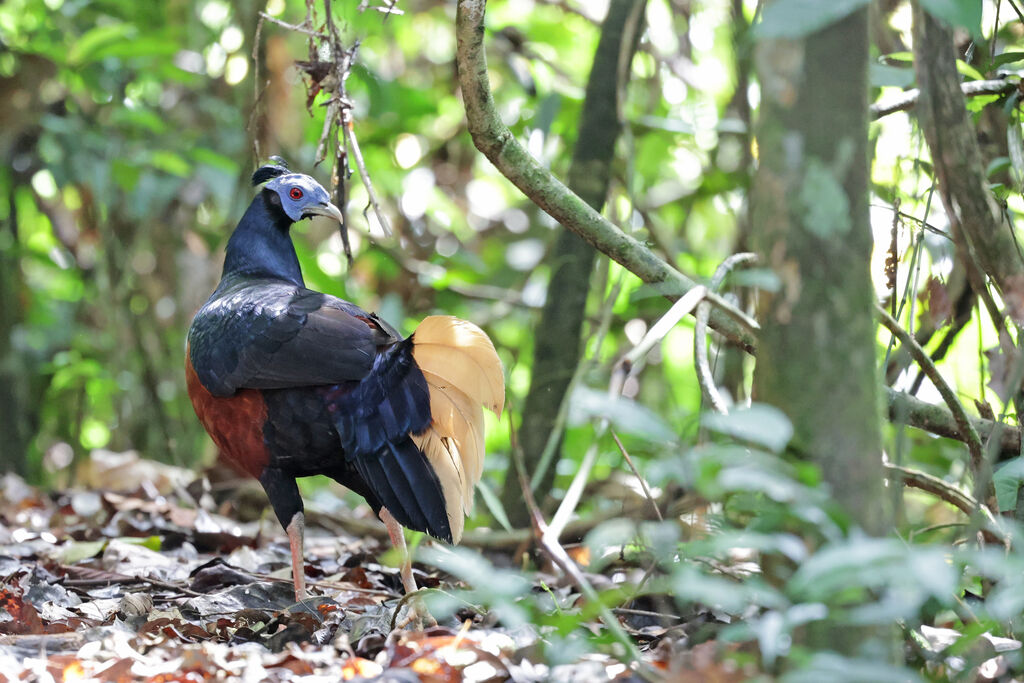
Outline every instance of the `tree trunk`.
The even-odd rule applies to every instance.
[[[596,258],[594,248],[569,230],[562,230],[548,259],[552,269],[547,298],[535,335],[531,385],[525,402],[519,434],[527,471],[532,475],[537,468],[556,423],[559,410],[582,351],[582,332],[591,275]],[[607,195],[615,145],[621,126],[618,113],[619,93],[628,82],[632,58],[640,31],[646,0],[612,0],[605,19],[587,87],[578,136],[568,177],[568,187],[599,212]],[[529,520],[518,478],[511,468],[503,486],[502,501],[511,523],[516,526],[526,526]],[[550,490],[555,472],[554,457],[540,480],[538,491]],[[557,451],[562,438],[559,433]]]
[[[868,13],[866,8],[799,40],[765,40],[758,45],[756,55],[762,100],[757,132],[759,158],[752,203],[752,243],[761,257],[780,279],[777,291],[764,295],[760,308],[763,316],[755,378],[756,399],[783,409],[795,426],[790,452],[819,464],[836,498],[856,524],[872,535],[882,534],[888,528],[888,500],[883,491],[879,389],[875,352],[874,294],[869,268],[872,241],[868,210],[867,116]],[[885,632],[832,627],[810,631],[809,639],[848,654],[889,651]]]

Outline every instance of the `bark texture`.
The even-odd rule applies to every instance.
[[[976,132],[968,118],[959,76],[956,69],[952,29],[927,13],[914,2],[914,60],[920,91],[916,110],[930,150],[944,208],[948,217],[959,257],[967,264],[968,274],[975,291],[985,286],[976,271],[975,264],[991,278],[1001,290],[1011,316],[1019,323],[1024,321],[1024,259],[1011,229],[989,189]]]
[[[759,167],[755,178],[752,211],[752,245],[780,279],[778,291],[764,295],[755,380],[756,399],[782,408],[794,425],[790,452],[819,464],[837,502],[871,535],[888,530],[887,500],[883,487],[880,397],[875,355],[874,294],[868,265],[872,243],[868,209],[867,118],[868,16],[865,8],[801,40],[766,40],[757,45],[756,60],[763,96],[758,127]],[[886,639],[859,629],[810,630],[810,639],[850,654],[874,647],[873,655],[889,653]]]

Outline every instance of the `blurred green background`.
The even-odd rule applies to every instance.
[[[253,195],[247,179],[257,162],[254,145],[329,184],[333,154],[317,169],[312,165],[324,118],[323,94],[308,105],[304,77],[291,62],[309,57],[305,36],[264,21],[257,51],[260,83],[254,85],[253,41],[260,11],[290,23],[300,23],[306,10],[302,2],[236,3],[208,0],[139,3],[130,1],[10,0],[0,9],[0,149],[5,161],[0,174],[0,415],[0,464],[36,479],[65,471],[70,460],[94,449],[137,450],[147,457],[188,465],[212,461],[212,446],[191,413],[182,374],[183,337],[193,313],[217,283],[226,237]],[[356,175],[349,186],[356,261],[347,269],[338,232],[324,221],[298,225],[294,232],[307,283],[376,311],[408,333],[423,315],[437,310],[475,320],[491,333],[506,365],[513,420],[530,383],[533,323],[545,298],[551,264],[544,259],[558,227],[501,178],[471,144],[454,80],[454,5],[446,2],[402,2],[403,15],[359,10],[356,2],[335,2],[336,19],[344,37],[360,46],[348,85],[356,135],[396,236],[386,239],[372,214],[365,219],[366,192]],[[649,29],[635,61],[624,114],[628,118],[606,212],[689,272],[708,273],[731,248],[746,181],[744,123],[728,108],[736,87],[728,8],[708,4],[688,17],[666,2],[653,2],[648,9]],[[604,8],[590,2],[573,12],[552,3],[494,3],[488,17],[492,87],[504,119],[537,157],[559,174],[565,174]],[[658,437],[629,441],[641,457],[676,447],[679,435],[693,434],[700,393],[691,378],[690,328],[684,324],[674,331],[626,394],[658,409],[619,419],[621,431],[649,435],[654,422]],[[666,303],[616,266],[599,265],[587,329],[585,385],[604,390],[610,365],[666,309]],[[592,438],[588,412],[609,410],[593,399],[571,413],[563,476]],[[508,467],[508,426],[490,420],[488,480],[499,486]],[[602,301],[615,288],[610,334],[593,339]],[[621,464],[615,454],[598,470],[599,480]]]

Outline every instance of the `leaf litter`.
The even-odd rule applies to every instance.
[[[155,683],[218,681],[446,681],[638,680],[635,671],[615,658],[614,648],[582,647],[564,632],[572,627],[535,624],[531,613],[573,614],[585,636],[601,636],[600,619],[581,620],[582,598],[565,578],[539,570],[507,585],[469,585],[438,568],[445,563],[417,564],[416,579],[428,591],[432,611],[451,615],[427,630],[394,630],[395,610],[403,605],[398,570],[377,563],[389,547],[376,538],[339,535],[333,523],[330,536],[310,528],[306,550],[307,579],[313,597],[296,605],[291,584],[287,540],[273,519],[238,521],[233,503],[217,502],[208,481],[187,470],[143,460],[134,455],[98,452],[78,476],[90,489],[42,493],[12,474],[0,480],[0,681],[149,681]],[[685,634],[675,619],[636,608],[622,611],[622,623],[643,651],[649,673],[665,669]],[[515,566],[509,552],[485,559],[472,550],[480,567]],[[705,654],[702,667],[721,667],[718,658]],[[492,576],[514,576],[516,570],[502,569]],[[595,583],[611,584],[609,577],[593,575]],[[563,643],[575,644],[552,657]],[[437,546],[426,557],[445,552]]]
[[[137,455],[97,452],[76,477],[90,488],[43,493],[12,474],[0,480],[0,681],[145,681],[152,683],[339,681],[549,681],[653,680],[733,682],[754,678],[767,651],[718,635],[735,625],[766,629],[774,613],[739,596],[744,587],[740,577],[760,572],[752,557],[735,550],[726,564],[707,558],[689,558],[708,565],[698,600],[672,597],[695,590],[696,565],[681,561],[665,540],[631,556],[597,528],[584,545],[566,544],[566,553],[605,599],[641,658],[630,665],[594,605],[587,604],[572,581],[533,550],[531,572],[516,570],[530,545],[491,547],[484,552],[466,547],[449,548],[422,538],[417,554],[416,579],[440,625],[426,630],[395,629],[396,613],[405,603],[397,570],[378,563],[389,554],[383,530],[350,511],[322,510],[322,497],[311,504],[306,550],[307,583],[313,595],[301,604],[294,603],[287,539],[261,504],[206,476],[140,459]],[[1020,648],[1019,641],[984,635],[976,652],[962,653],[957,630],[922,627],[910,634],[911,645],[928,654],[931,668],[993,680],[1006,674],[1008,654]],[[663,555],[677,566],[670,574],[651,574],[654,558]]]

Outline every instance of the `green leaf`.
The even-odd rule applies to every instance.
[[[507,531],[513,531],[512,526],[508,518],[500,499],[486,479],[481,479],[476,485],[486,506],[494,519]]]
[[[874,87],[890,87],[907,88],[913,85],[915,81],[915,72],[911,69],[872,62],[869,66],[869,77],[870,85]]]
[[[1016,51],[1006,52],[996,56],[989,64],[989,69],[996,69],[1001,66],[1015,62],[1024,61],[1024,52]]]
[[[70,541],[64,544],[57,556],[58,562],[63,565],[71,565],[83,560],[94,557],[103,551],[107,544],[107,540],[102,540],[98,541]]]
[[[984,74],[983,74],[975,67],[962,60],[959,59],[955,61],[958,73],[970,80],[985,80]]]
[[[113,23],[94,27],[86,32],[76,41],[72,45],[67,54],[67,61],[70,66],[79,66],[96,60],[103,49],[129,40],[137,35],[137,27],[127,23]]]
[[[800,38],[825,28],[843,19],[854,12],[868,5],[868,0],[832,0],[824,2],[820,0],[778,0],[765,7],[761,23],[754,28],[757,37],[770,39],[781,38]]]
[[[633,434],[654,442],[669,443],[677,441],[678,436],[657,414],[631,399],[620,396],[613,396],[604,391],[599,391],[583,386],[576,388],[571,397],[569,411],[569,424],[577,425],[594,418],[608,419],[618,431]]]
[[[952,26],[967,29],[974,38],[981,38],[982,0],[920,0],[922,8],[930,14]]]
[[[993,473],[993,480],[999,511],[1011,510],[1015,509],[1018,489],[1024,480],[1024,457],[1018,457],[1008,461]]]
[[[155,150],[150,157],[150,163],[156,168],[167,173],[181,177],[186,177],[190,174],[191,168],[190,164],[183,158],[174,152],[167,150]]]
[[[704,416],[704,426],[713,431],[747,442],[758,444],[773,452],[779,452],[787,445],[793,434],[793,429],[789,420],[781,410],[769,405],[756,403],[746,408],[738,409],[727,414],[709,413]]]
[[[912,51],[896,51],[898,52],[889,53],[880,57],[886,62],[903,62],[912,66],[914,59]]]
[[[162,547],[162,541],[160,536],[152,535],[148,537],[122,537],[117,540],[127,544],[136,545],[144,547],[155,552],[159,552]]]

